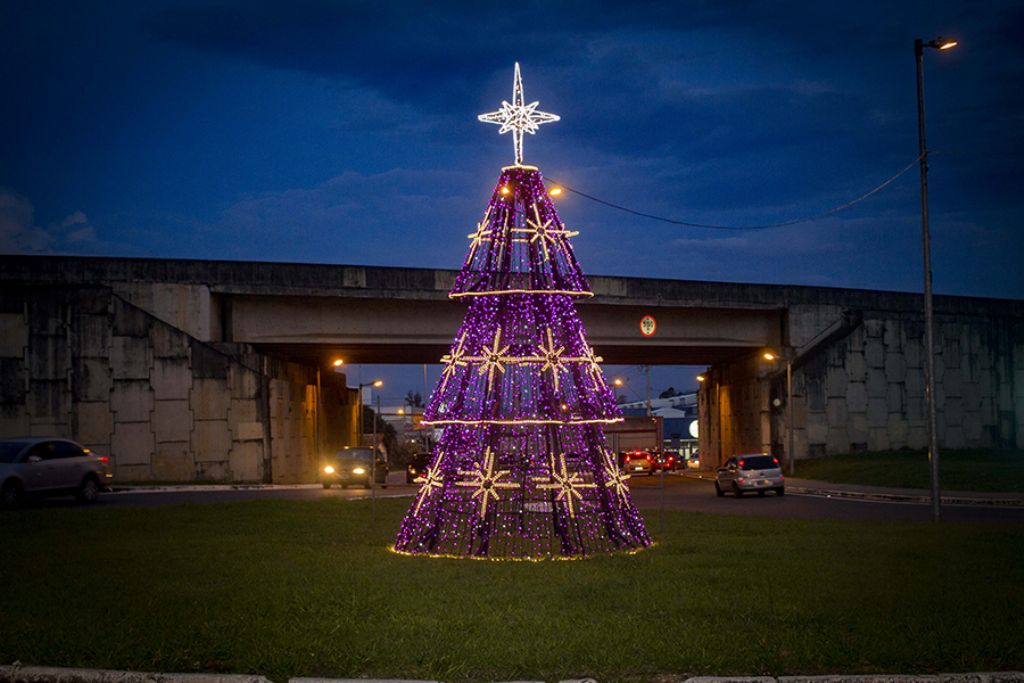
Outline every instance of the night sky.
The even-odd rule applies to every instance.
[[[549,176],[591,195],[638,210],[692,222],[747,226],[809,216],[842,204],[894,175],[917,157],[914,37],[956,36],[958,48],[925,53],[934,273],[938,293],[1023,298],[1020,193],[1024,155],[1024,4],[1008,2],[631,2],[403,3],[285,2],[4,2],[0,8],[0,252],[255,260],[458,268],[502,165],[512,162],[512,139],[475,118],[510,99],[513,61],[522,64],[526,100],[563,117],[525,140],[525,158]],[[802,284],[919,291],[921,284],[919,189],[916,167],[874,197],[830,218],[772,230],[720,231],[668,225],[624,214],[569,194],[559,200],[560,216],[581,234],[573,243],[586,272],[686,279]]]

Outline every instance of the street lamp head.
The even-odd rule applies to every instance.
[[[929,47],[940,50],[948,50],[958,45],[958,40],[942,37],[937,37],[927,43],[927,47]]]
[[[924,41],[920,39],[915,40],[915,50],[919,56],[925,47],[944,51],[956,47],[959,42],[955,39],[940,36],[928,41]]]
[[[381,380],[377,380],[373,381],[372,386],[373,386],[378,388],[383,386],[383,381]]]
[[[697,381],[702,383],[706,381],[706,376],[702,374],[700,374],[695,377]]]
[[[763,354],[763,358],[768,361],[772,361],[777,360],[778,356],[771,352],[766,352]]]
[[[332,365],[335,367],[340,367],[344,364],[344,360],[340,358],[337,358],[332,361]]]
[[[624,383],[624,381],[620,378],[615,378],[613,381],[614,386],[621,387]]]

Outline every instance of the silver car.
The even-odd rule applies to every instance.
[[[622,470],[631,475],[642,474],[653,475],[653,470],[652,457],[647,451],[632,451],[624,454]]]
[[[108,456],[98,456],[74,441],[55,438],[18,438],[0,440],[0,503],[5,507],[15,507],[31,496],[75,495],[81,502],[90,503],[97,500],[100,491],[108,488],[112,480]]]
[[[730,490],[739,498],[746,492],[756,492],[762,496],[770,489],[780,496],[785,494],[785,482],[778,457],[766,454],[732,456],[722,467],[717,469],[715,484],[716,495],[720,497]]]

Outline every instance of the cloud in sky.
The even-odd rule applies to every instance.
[[[526,141],[526,161],[539,163],[547,175],[593,195],[649,213],[698,222],[749,225],[807,216],[844,202],[885,179],[917,156],[912,38],[956,31],[963,47],[926,56],[937,289],[953,292],[1024,295],[1009,249],[1024,214],[1018,198],[1024,152],[1024,89],[1013,87],[1024,68],[1024,51],[1012,30],[1023,14],[1016,2],[992,2],[982,11],[954,0],[896,3],[662,2],[526,2],[493,7],[460,3],[342,3],[324,0],[114,3],[98,5],[28,3],[0,5],[0,60],[7,65],[0,91],[20,94],[0,104],[0,185],[12,188],[3,237],[5,249],[46,249],[119,255],[307,261],[455,267],[512,143],[474,119],[510,97],[512,61],[523,62],[527,98],[564,118]],[[566,196],[559,211],[581,233],[577,249],[586,270],[596,273],[917,289],[917,186],[911,174],[859,207],[814,224],[762,233],[721,234],[654,223]]]
[[[96,241],[96,232],[83,212],[76,211],[58,222],[43,227],[36,224],[34,207],[28,199],[6,188],[0,188],[0,253],[44,253],[58,250],[62,247],[76,247]]]

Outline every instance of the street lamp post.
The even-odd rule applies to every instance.
[[[646,414],[649,418],[652,414],[651,395],[651,367],[649,363],[646,368]]]
[[[932,271],[931,267],[927,177],[928,165],[925,132],[923,56],[924,47],[946,50],[956,46],[958,42],[940,37],[926,42],[915,38],[914,47],[916,70],[919,150],[923,260],[924,276],[925,356],[926,393],[928,438],[928,454],[930,466],[932,517],[934,521],[941,521],[941,508],[939,474],[939,454],[937,444],[937,425],[935,395],[934,334],[934,320],[932,294]]]
[[[374,442],[371,451],[371,467],[370,478],[371,500],[371,524],[375,529],[375,494],[376,490],[375,473],[375,467],[377,451],[376,446],[376,424],[378,417],[375,413],[374,418],[373,440]],[[383,381],[378,379],[367,383],[359,383],[358,388],[359,412],[359,440],[361,444],[364,425],[363,396],[362,391],[364,387],[371,386],[378,388],[383,386]],[[378,406],[379,404],[379,394],[378,396]]]
[[[612,384],[618,388],[623,388],[630,384],[630,380],[628,377],[624,379],[620,377],[613,378]],[[649,381],[648,384],[648,388],[644,398],[636,402],[643,402],[646,406],[645,411],[647,416],[650,416],[651,405],[650,404],[650,400]],[[628,390],[629,395],[624,395],[625,402],[635,402],[629,399],[631,399],[640,396],[637,392],[633,391],[631,385]]]
[[[786,445],[784,457],[787,471],[790,476],[794,475],[795,468],[794,445],[793,401],[792,386],[792,354],[787,352],[784,359],[772,352],[767,352],[762,355],[767,361],[784,360],[786,365]]]

